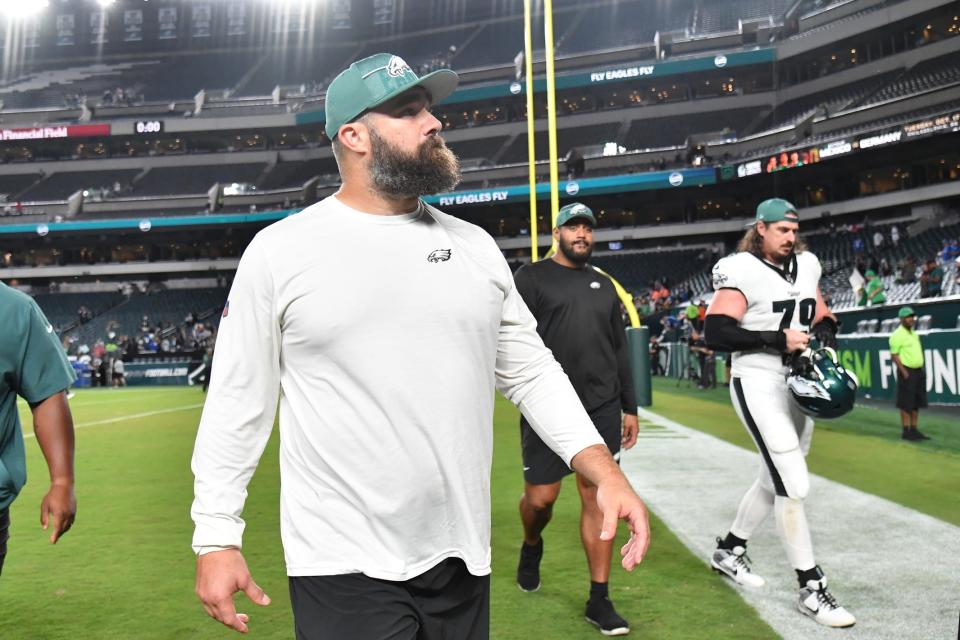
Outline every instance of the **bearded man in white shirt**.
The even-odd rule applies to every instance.
[[[326,127],[343,180],[339,192],[258,233],[243,255],[221,322],[211,382],[195,446],[194,550],[198,554],[196,591],[208,614],[229,627],[246,633],[249,616],[235,611],[232,595],[240,590],[261,606],[270,601],[253,580],[241,553],[245,491],[270,434],[280,399],[281,529],[297,638],[486,639],[489,635],[490,489],[494,389],[516,403],[540,437],[577,471],[597,485],[604,541],[614,537],[618,517],[627,521],[632,536],[622,550],[624,568],[632,571],[650,544],[647,513],[597,433],[563,371],[536,332],[536,323],[514,286],[510,270],[494,241],[483,230],[424,204],[419,196],[452,190],[460,178],[457,160],[438,135],[442,126],[428,109],[451,93],[459,80],[450,69],[418,78],[399,57],[381,53],[354,63],[331,83],[326,98]]]

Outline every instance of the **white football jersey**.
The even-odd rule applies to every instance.
[[[798,254],[782,269],[748,252],[741,252],[720,259],[713,269],[713,285],[715,290],[736,289],[746,297],[747,308],[740,323],[741,328],[754,331],[775,331],[787,328],[808,332],[815,318],[818,285],[822,270],[818,258],[808,250]],[[787,371],[781,355],[769,349],[733,353],[731,374],[738,377],[753,375],[775,376],[782,377]]]

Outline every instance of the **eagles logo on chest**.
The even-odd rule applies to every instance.
[[[427,261],[431,263],[436,263],[448,261],[451,257],[452,253],[451,249],[438,249],[431,252],[427,257]]]

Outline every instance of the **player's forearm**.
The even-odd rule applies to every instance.
[[[742,328],[736,320],[729,316],[717,314],[708,314],[705,320],[705,339],[707,346],[713,349],[731,352],[770,348],[780,352],[786,352],[786,334],[782,331],[753,331]]]
[[[31,406],[36,437],[48,466],[51,483],[74,484],[74,434],[72,418],[64,391]]]
[[[574,456],[571,462],[571,467],[578,473],[582,475],[593,484],[597,486],[613,484],[621,484],[630,486],[606,445],[600,444],[585,448]]]

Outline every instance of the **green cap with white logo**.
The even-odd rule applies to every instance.
[[[453,92],[459,81],[458,75],[450,69],[441,69],[419,78],[402,58],[393,54],[380,53],[355,62],[337,76],[328,87],[325,100],[326,134],[332,140],[336,137],[341,126],[355,119],[367,111],[389,100],[414,87],[421,86],[429,92],[432,104],[439,103]]]
[[[898,317],[901,319],[915,315],[914,310],[909,306],[905,306],[900,308],[898,312]]]
[[[581,218],[588,221],[594,227],[598,224],[590,208],[581,203],[573,203],[563,207],[559,210],[556,222],[556,227],[562,226],[575,219]]]
[[[757,208],[755,220],[750,222],[745,226],[752,226],[758,222],[771,223],[786,220],[795,222],[799,221],[799,216],[794,205],[784,199],[776,198],[771,198],[760,203]]]

